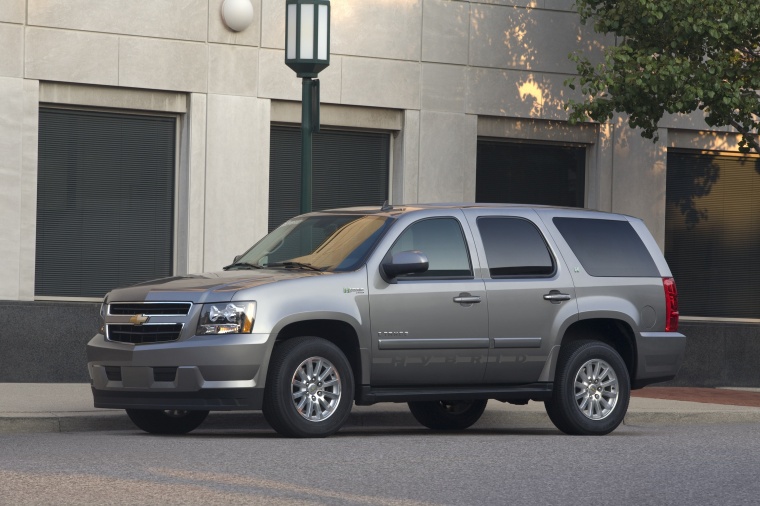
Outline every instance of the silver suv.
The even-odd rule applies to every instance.
[[[306,214],[287,221],[219,272],[163,279],[109,292],[102,305],[103,328],[86,346],[95,407],[125,409],[136,426],[150,433],[187,433],[200,425],[210,410],[260,410],[277,433],[293,437],[325,437],[341,429],[354,403],[407,402],[414,417],[427,428],[442,430],[464,429],[478,421],[489,399],[518,404],[542,400],[555,427],[568,434],[600,435],[613,431],[626,416],[631,390],[675,377],[683,357],[686,337],[678,332],[677,292],[671,273],[653,238],[639,219],[594,211],[512,205],[461,204],[340,209]]]

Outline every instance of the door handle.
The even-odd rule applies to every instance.
[[[571,299],[571,296],[569,294],[561,293],[557,290],[553,290],[548,294],[543,295],[543,299],[550,301],[556,305],[562,301],[566,301]]]
[[[481,296],[473,296],[468,293],[463,293],[458,296],[453,298],[453,301],[456,303],[464,304],[481,303]]]

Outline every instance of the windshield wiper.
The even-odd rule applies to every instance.
[[[325,268],[319,268],[307,263],[288,261],[282,262],[266,264],[266,268],[273,267],[280,267],[280,266],[288,268],[302,268],[315,271],[322,272]]]
[[[226,271],[233,268],[248,269],[262,269],[263,267],[257,264],[246,262],[235,262],[222,268]]]

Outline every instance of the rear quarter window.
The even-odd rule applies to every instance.
[[[511,277],[540,277],[551,276],[555,269],[553,259],[539,230],[529,221],[521,218],[503,217],[479,217],[476,222],[482,239],[489,271],[492,278]]]
[[[645,245],[628,221],[576,218],[557,218],[553,219],[554,224],[573,251],[587,273],[596,277],[659,277],[659,272]]]

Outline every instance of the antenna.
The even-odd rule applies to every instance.
[[[386,212],[392,210],[393,210],[393,206],[391,204],[390,206],[387,200],[386,200],[381,207],[380,211]]]

